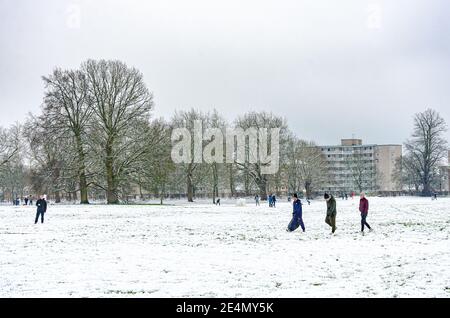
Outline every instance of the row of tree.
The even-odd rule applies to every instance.
[[[141,72],[118,61],[88,60],[75,70],[56,69],[48,76],[42,77],[46,87],[40,115],[29,115],[25,122],[0,131],[0,192],[4,199],[30,194],[47,193],[57,202],[64,199],[88,204],[90,199],[104,198],[108,204],[116,204],[137,193],[142,197],[147,193],[160,196],[161,200],[168,194],[184,194],[190,202],[199,191],[209,194],[214,201],[221,191],[233,196],[239,192],[249,196],[258,193],[264,201],[269,191],[280,192],[282,188],[290,192],[305,192],[308,197],[331,181],[326,159],[314,142],[299,139],[289,129],[285,120],[271,113],[261,112],[248,112],[229,124],[216,110],[206,113],[194,109],[176,112],[170,120],[152,118],[153,96],[146,86]],[[195,162],[193,157],[190,162],[175,165],[171,159],[172,143],[172,132],[174,128],[186,128],[193,133],[196,121],[201,121],[203,130],[212,128],[220,130],[225,137],[227,126],[244,130],[251,128],[279,128],[280,169],[274,174],[264,174],[262,162]],[[416,126],[412,140],[406,144],[407,153],[404,159],[398,164],[397,175],[402,188],[413,173],[423,186],[424,192],[429,191],[434,177],[433,170],[442,158],[445,145],[441,135],[445,129],[445,122],[432,110],[416,116]],[[366,181],[374,179],[365,175],[374,173],[372,168],[360,165],[361,156],[352,157],[351,171],[355,189],[367,187]],[[433,128],[421,127],[423,118],[432,121]],[[203,142],[205,146],[214,140],[214,135],[205,135]],[[245,143],[245,153],[247,157],[254,156]],[[417,165],[410,168],[410,161]]]
[[[232,196],[239,190],[249,194],[258,192],[264,200],[270,185],[277,191],[281,188],[287,160],[283,160],[283,166],[275,176],[264,175],[261,171],[261,163],[199,163],[193,162],[175,165],[170,158],[172,145],[171,134],[173,128],[185,128],[192,130],[196,120],[202,121],[203,129],[216,128],[225,131],[228,124],[218,112],[204,113],[193,109],[176,113],[170,121],[152,119],[153,97],[144,83],[142,74],[136,68],[130,68],[120,61],[88,60],[75,70],[56,69],[48,76],[43,77],[45,90],[41,113],[35,116],[30,114],[25,123],[17,124],[10,129],[1,131],[2,144],[1,153],[1,188],[3,196],[9,193],[10,197],[23,196],[29,193],[49,193],[57,203],[63,197],[69,200],[79,199],[80,203],[89,203],[90,197],[101,197],[103,192],[107,203],[114,204],[134,192],[158,194],[162,198],[168,193],[186,193],[188,200],[192,202],[196,189],[210,189],[214,200],[219,194],[219,189],[226,188]],[[314,180],[314,174],[324,174],[324,160],[301,161],[301,155],[320,157],[320,152],[309,143],[298,139],[288,129],[284,119],[265,112],[250,112],[236,119],[233,125],[245,130],[250,127],[280,128],[280,143],[284,149],[292,149],[299,154],[297,163],[292,163],[290,169],[295,168],[295,179],[291,177],[290,188],[297,190],[304,186],[310,192],[316,186],[320,186],[320,179]]]

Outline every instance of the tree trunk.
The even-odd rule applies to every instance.
[[[311,197],[311,186],[310,182],[306,182],[305,185],[306,195],[306,199],[312,198]]]
[[[192,179],[192,175],[193,174],[189,173],[187,179],[187,190],[188,202],[193,202],[193,188]]]
[[[260,196],[261,200],[267,200],[267,181],[264,176],[259,180],[258,185],[260,192]]]
[[[229,181],[230,191],[231,197],[233,197],[235,196],[234,185],[234,176],[231,164],[230,163],[229,172]]]
[[[54,194],[55,198],[55,203],[60,203],[61,201],[60,191],[58,190],[56,190]]]
[[[80,204],[89,204],[88,197],[88,193],[85,166],[85,155],[83,150],[81,136],[77,134],[76,138],[78,157],[78,173],[79,177],[80,197]]]
[[[60,172],[59,163],[56,163],[54,173],[53,183],[57,186],[57,189],[58,189],[59,185],[58,183],[60,175]],[[56,191],[54,192],[55,198],[55,203],[60,203],[61,201],[60,190],[54,190]]]
[[[112,149],[111,145],[107,145],[106,150],[106,159],[105,163],[107,182],[107,189],[106,193],[107,199],[107,204],[118,204],[119,202],[115,181],[115,178],[113,168]]]

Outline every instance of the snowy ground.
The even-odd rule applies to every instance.
[[[291,206],[286,202],[279,203],[277,208],[255,207],[249,203],[244,207],[238,207],[231,203],[218,206],[207,204],[177,202],[175,206],[157,206],[51,205],[46,216],[46,223],[34,225],[35,207],[0,206],[0,297],[282,297],[450,297],[450,198],[441,198],[434,202],[427,198],[369,198],[371,208],[368,219],[375,231],[364,236],[359,235],[360,219],[357,210],[358,200],[337,201],[337,236],[330,237],[329,228],[324,222],[325,204],[322,199],[303,206],[307,233],[285,233],[291,214]]]

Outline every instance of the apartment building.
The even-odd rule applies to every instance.
[[[396,160],[402,156],[402,145],[389,145],[363,144],[362,139],[353,139],[342,139],[340,145],[318,146],[323,154],[329,165],[330,178],[329,181],[322,190],[335,193],[350,192],[357,192],[361,189],[365,191],[371,192],[375,191],[390,192],[398,190],[395,182],[393,176]]]

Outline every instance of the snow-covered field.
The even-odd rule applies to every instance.
[[[370,206],[368,221],[375,231],[364,236],[359,235],[360,219],[357,209],[358,200],[337,201],[337,231],[335,236],[329,236],[329,227],[324,223],[325,205],[323,199],[304,206],[305,233],[284,231],[291,217],[291,206],[286,202],[279,202],[277,208],[270,208],[264,203],[259,208],[248,202],[245,207],[237,207],[231,202],[216,206],[205,202],[191,204],[176,202],[174,206],[160,206],[50,205],[44,224],[34,225],[35,207],[0,206],[0,297],[247,297],[450,297],[450,198],[442,198],[432,202],[429,198],[369,198]]]

